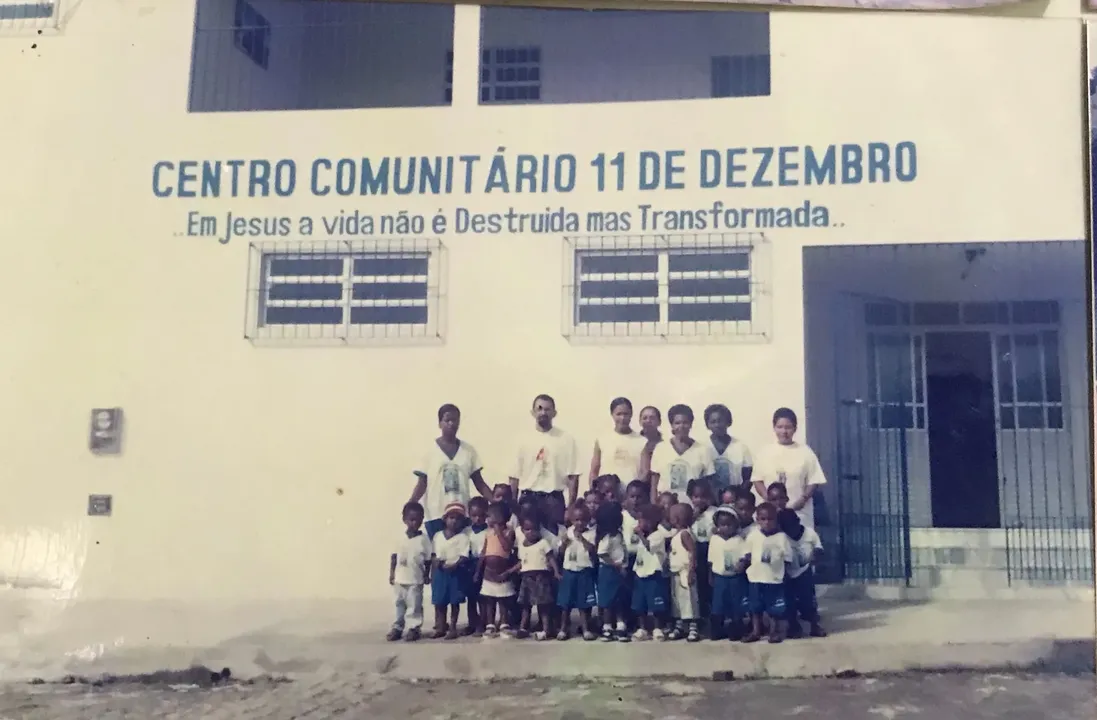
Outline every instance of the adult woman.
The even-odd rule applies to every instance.
[[[788,508],[796,511],[805,527],[814,527],[813,501],[812,497],[817,487],[827,482],[817,456],[811,448],[793,439],[798,427],[797,415],[789,408],[780,408],[773,413],[773,427],[777,442],[762,448],[753,468],[752,484],[756,499],[765,500],[768,486],[774,483],[784,484],[789,498]]]
[[[750,480],[752,473],[753,459],[750,451],[746,444],[730,435],[728,431],[733,421],[731,412],[728,407],[722,404],[714,404],[707,407],[704,414],[706,426],[711,433],[707,442],[712,446],[715,456],[715,495],[718,499],[722,491],[730,487],[750,487]]]
[[[661,424],[661,414],[657,407],[647,406],[640,411],[640,435],[644,437],[646,444],[641,456],[640,480],[650,481],[651,466],[651,460],[655,447],[664,440],[659,429]]]
[[[672,434],[670,439],[656,446],[652,454],[651,469],[651,502],[658,502],[659,494],[663,492],[677,493],[680,502],[687,502],[686,493],[690,481],[713,474],[715,455],[711,446],[694,441],[690,436],[694,415],[691,407],[679,403],[668,411]]]
[[[426,523],[424,528],[429,538],[442,529],[442,519],[445,507],[452,503],[459,503],[466,507],[471,497],[471,484],[485,497],[491,498],[491,490],[482,476],[482,468],[476,449],[457,438],[461,418],[460,411],[455,405],[445,404],[438,409],[438,421],[440,435],[431,445],[418,466],[413,472],[416,478],[416,483],[409,500],[416,503],[425,496],[424,506]]]
[[[589,476],[592,490],[596,479],[602,475],[616,475],[621,482],[622,489],[630,482],[641,477],[641,456],[646,446],[647,440],[632,428],[633,406],[627,398],[619,397],[612,400],[610,404],[610,411],[614,424],[613,431],[602,436],[595,441]]]

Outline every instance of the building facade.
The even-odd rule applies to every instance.
[[[549,393],[587,460],[595,437],[610,427],[609,399],[625,395],[639,406],[728,404],[735,434],[755,449],[773,441],[769,418],[777,407],[793,407],[829,478],[819,511],[832,581],[974,596],[1093,584],[1092,431],[1087,226],[1084,35],[1080,18],[718,11],[668,13],[285,0],[200,0],[149,5],[111,3],[1,15],[4,102],[0,120],[10,139],[0,174],[6,319],[4,447],[10,492],[4,507],[0,572],[10,584],[63,598],[197,603],[386,598],[390,547],[417,460],[436,434],[436,409],[449,401],[463,409],[462,437],[479,449],[488,483],[506,481],[535,394]],[[102,420],[100,444],[86,442],[93,409],[120,409]]]

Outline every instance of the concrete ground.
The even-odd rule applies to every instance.
[[[117,718],[180,720],[289,720],[293,718],[395,718],[433,720],[528,720],[532,717],[565,720],[686,720],[723,720],[729,717],[762,718],[801,716],[821,720],[924,718],[976,720],[1029,720],[1036,718],[1091,720],[1097,716],[1093,676],[986,674],[951,674],[749,682],[621,681],[526,681],[483,683],[415,683],[374,676],[334,676],[310,682],[275,683],[263,682],[206,689],[137,686],[11,685],[0,693],[0,720],[111,720]]]

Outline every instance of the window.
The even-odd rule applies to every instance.
[[[921,336],[908,333],[868,333],[868,354],[869,426],[874,429],[926,429],[926,413],[923,380],[923,342]]]
[[[764,336],[758,261],[764,243],[760,236],[730,234],[714,243],[677,240],[673,243],[665,238],[608,239],[607,243],[579,241],[571,266],[575,281],[568,286],[569,321],[565,333],[574,336]]]
[[[872,327],[908,326],[1007,325],[1058,325],[1060,316],[1059,302],[1052,300],[1006,302],[1002,301],[957,303],[953,302],[925,302],[913,303],[891,302],[870,302],[865,304],[865,325]]]
[[[1064,429],[1064,411],[1060,360],[1059,333],[1053,329],[1039,332],[1004,334],[997,336],[998,380],[998,394],[1000,425],[1003,430],[1036,429]]]
[[[480,103],[498,103],[535,102],[541,100],[541,50],[537,47],[517,47],[515,48],[492,48],[482,50],[480,68]],[[450,61],[447,76],[452,84],[452,61]]]
[[[56,27],[57,2],[42,0],[0,0],[0,32],[15,33],[31,30],[42,30]]]
[[[745,55],[717,56],[712,58],[711,66],[712,98],[721,98],[765,96],[770,95],[770,56],[766,55]]]
[[[254,282],[253,301],[249,303],[249,327],[251,340],[334,340],[347,341],[438,337],[440,245],[434,242],[414,241],[394,241],[387,246],[355,248],[342,243],[320,248],[290,248],[253,246],[252,270]]]
[[[249,3],[245,0],[235,0],[233,41],[235,46],[257,65],[265,70],[269,65],[271,30],[270,22]]]

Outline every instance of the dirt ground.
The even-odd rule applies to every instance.
[[[182,720],[279,720],[297,718],[400,718],[406,720],[522,719],[571,720],[665,720],[788,717],[843,720],[916,717],[935,720],[1032,720],[1037,717],[1064,720],[1093,720],[1097,715],[1094,676],[971,674],[935,674],[885,677],[775,681],[686,682],[669,680],[573,682],[531,681],[484,683],[395,682],[379,677],[329,677],[307,681],[283,682],[264,680],[205,688],[181,685],[110,684],[98,687],[75,683],[6,686],[0,693],[0,720],[105,720],[119,718]]]

